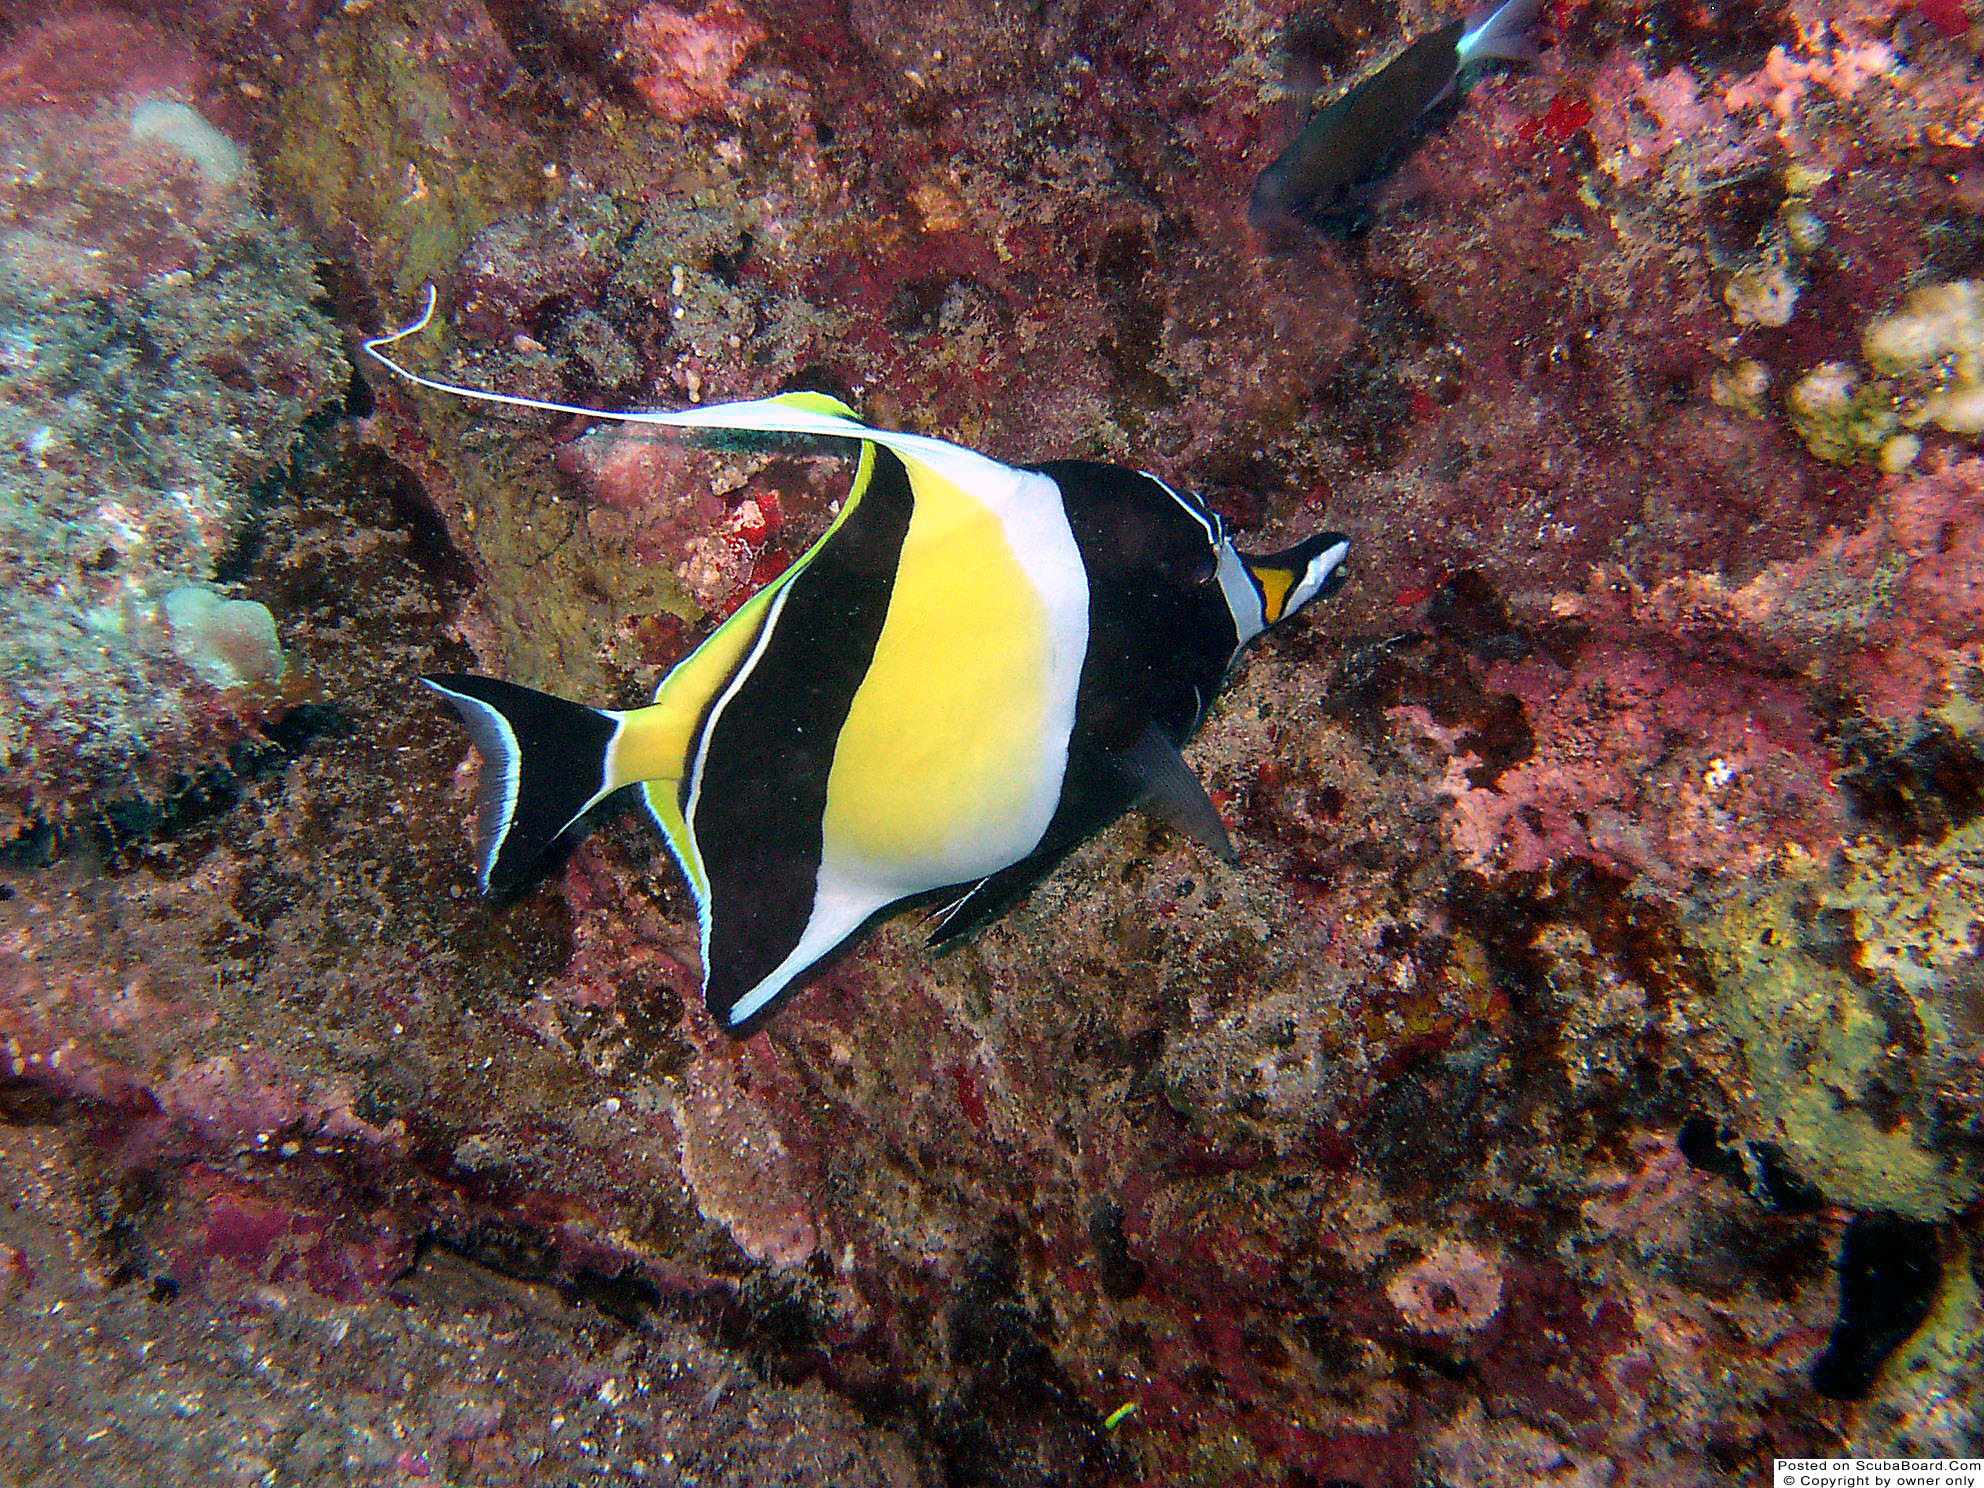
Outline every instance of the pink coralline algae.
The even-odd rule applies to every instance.
[[[1862,527],[1828,536],[1806,557],[1772,566],[1736,590],[1706,579],[1672,582],[1644,598],[1649,614],[1679,633],[1753,647],[1760,659],[1846,692],[1866,715],[1890,726],[1901,727],[1963,696],[1980,658],[1980,608],[1984,590],[1984,459],[1937,460],[1931,469],[1881,480]]]
[[[1650,592],[1601,573],[1587,592],[1558,596],[1552,615],[1594,631],[1572,669],[1544,657],[1492,663],[1484,675],[1489,690],[1519,700],[1537,738],[1530,757],[1494,770],[1468,745],[1468,731],[1444,726],[1417,704],[1398,716],[1444,752],[1452,841],[1471,866],[1532,873],[1577,857],[1680,887],[1696,869],[1737,875],[1758,870],[1786,841],[1821,848],[1844,828],[1837,757],[1821,745],[1826,729],[1812,704],[1815,685],[1852,697],[1866,720],[1902,731],[1964,697],[1979,664],[1984,464],[1970,458],[1908,478],[1887,478],[1861,530],[1827,537],[1808,557],[1772,566],[1738,589],[1704,575],[1671,580]],[[1639,638],[1622,646],[1622,626]]]
[[[574,477],[594,503],[585,518],[589,532],[598,540],[611,541],[648,560],[669,564],[686,594],[706,611],[723,615],[782,569],[791,547],[773,548],[784,525],[784,502],[809,491],[794,492],[788,466],[784,495],[747,467],[725,475],[721,495],[712,490],[709,458],[674,442],[602,428],[582,436],[558,451],[558,465]],[[816,461],[799,478],[820,491],[818,503],[825,505],[824,491],[846,475],[844,463],[830,456]]]
[[[130,16],[88,9],[57,17],[17,35],[0,55],[0,106],[10,110],[53,108],[80,120],[94,114],[107,102],[154,97],[192,98],[211,80],[212,68],[181,40],[155,24]]]
[[[1588,641],[1572,668],[1544,656],[1492,663],[1483,678],[1490,692],[1518,700],[1536,738],[1531,755],[1515,763],[1491,765],[1468,746],[1469,733],[1445,728],[1418,706],[1400,710],[1399,718],[1447,752],[1442,790],[1452,802],[1451,837],[1464,860],[1479,871],[1535,873],[1577,858],[1679,888],[1694,870],[1751,871],[1787,840],[1819,841],[1840,830],[1829,757],[1812,742],[1817,723],[1802,693],[1761,669],[1746,672],[1737,656],[1711,648],[1692,658],[1668,641],[1652,646],[1643,639],[1634,645]],[[1614,597],[1567,596],[1561,608],[1598,620]]]
[[[1427,1255],[1400,1270],[1387,1285],[1386,1293],[1408,1325],[1423,1334],[1462,1335],[1479,1331],[1498,1313],[1503,1300],[1504,1278],[1492,1257],[1463,1241],[1442,1241]]]
[[[767,32],[755,17],[731,0],[716,0],[693,13],[658,3],[645,4],[620,26],[616,61],[631,85],[658,117],[680,123],[707,114],[734,110],[744,99],[732,84],[750,49],[766,39]]]
[[[1403,1488],[1545,1483],[1641,1488],[1757,1478],[1773,1456],[1977,1454],[1984,1049],[1976,925],[1984,913],[1984,461],[1976,431],[1984,214],[1976,17],[1949,0],[1546,6],[1536,63],[1483,75],[1379,192],[1360,240],[1263,242],[1244,207],[1301,114],[1461,8],[1218,4],[135,0],[0,14],[0,1181],[0,1399],[16,1473],[66,1481],[478,1482]],[[885,923],[741,1047],[703,1018],[694,905],[636,808],[605,808],[544,879],[506,903],[473,892],[473,765],[415,678],[470,669],[625,707],[827,528],[848,491],[849,452],[800,441],[680,438],[352,382],[335,346],[399,323],[432,281],[438,313],[408,357],[448,381],[589,408],[672,407],[810,388],[1006,460],[1111,459],[1200,492],[1258,549],[1329,525],[1354,534],[1351,580],[1332,608],[1265,641],[1191,748],[1240,850],[1230,866],[1142,816],[1105,831],[977,937],[933,958],[914,914]]]

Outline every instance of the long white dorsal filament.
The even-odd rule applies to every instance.
[[[365,340],[360,349],[396,375],[422,388],[467,399],[518,408],[649,426],[720,429],[749,432],[803,434],[863,440],[889,448],[913,463],[923,464],[970,490],[990,482],[1001,488],[1019,478],[1018,472],[974,451],[928,436],[871,428],[849,413],[834,413],[806,405],[806,400],[838,406],[838,400],[819,394],[791,394],[773,398],[720,403],[670,411],[619,411],[591,408],[458,385],[416,373],[382,351],[428,327],[436,310],[436,291],[430,283],[420,317],[399,331]]]
[[[717,428],[762,432],[808,433],[833,437],[874,438],[878,435],[854,419],[799,406],[777,399],[750,400],[669,411],[614,411],[508,394],[451,383],[414,372],[383,350],[425,330],[434,316],[437,300],[435,288],[429,284],[420,316],[398,331],[364,340],[360,350],[401,378],[429,390],[476,401],[538,411],[648,425]],[[917,437],[881,435],[880,443]]]

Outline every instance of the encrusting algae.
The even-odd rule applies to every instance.
[[[1911,292],[1895,313],[1868,321],[1860,335],[1861,352],[1875,375],[1869,379],[1848,362],[1830,360],[1812,368],[1786,392],[1786,414],[1813,455],[1840,464],[1871,455],[1891,474],[1906,470],[1922,451],[1922,434],[1935,429],[1966,439],[1984,435],[1984,282],[1963,280],[1921,286]]]
[[[1876,371],[1897,379],[1903,407],[1902,422],[1910,427],[1931,424],[1956,435],[1984,435],[1984,281],[1962,280],[1924,286],[1911,292],[1897,313],[1870,323],[1862,335],[1863,354]]]
[[[1686,921],[1688,938],[1706,959],[1711,983],[1703,1014],[1736,1041],[1750,1086],[1740,1097],[1750,1134],[1777,1142],[1800,1177],[1816,1185],[1832,1203],[1925,1221],[1944,1221],[1968,1208],[1984,1186],[1984,1154],[1967,1101],[1984,1048],[1984,969],[1980,969],[1978,931],[1984,898],[1984,817],[1973,816],[1947,829],[1906,833],[1906,841],[1863,834],[1830,859],[1789,847],[1755,880],[1728,891]],[[1984,731],[1984,709],[1959,692],[1925,724],[1951,758],[1972,758]]]
[[[1736,1039],[1749,1080],[1746,1130],[1781,1145],[1796,1171],[1838,1204],[1940,1221],[1962,1210],[1979,1192],[1980,1166],[1957,1113],[1938,1104],[1938,1081],[1955,1077],[1984,1043],[1971,1003],[1977,997],[1969,928],[1984,897],[1984,825],[1966,828],[1936,848],[1858,845],[1830,870],[1795,852],[1780,860],[1776,873],[1689,927],[1689,937],[1708,960],[1715,1001],[1703,1014]]]
[[[1686,1486],[1760,1474],[1767,1456],[1974,1452],[1984,1405],[1979,1336],[1977,975],[1963,938],[1980,896],[1980,739],[1960,700],[1984,656],[1984,463],[1967,428],[1983,199],[1974,18],[1958,0],[1539,6],[1538,65],[1502,68],[1368,139],[1410,145],[1345,238],[1302,232],[1273,252],[1246,223],[1249,193],[1298,129],[1287,98],[1374,77],[1470,7],[750,0],[238,0],[194,6],[15,5],[0,32],[0,136],[40,141],[0,174],[0,456],[40,507],[0,549],[15,650],[5,786],[93,780],[112,732],[170,773],[190,752],[144,722],[154,707],[259,753],[189,807],[140,820],[81,783],[73,816],[0,855],[0,1333],[9,1470],[49,1481],[637,1481],[837,1488]],[[1021,463],[1053,454],[1149,466],[1264,551],[1354,522],[1354,583],[1252,657],[1190,746],[1237,863],[1135,815],[1100,832],[1010,912],[943,957],[903,915],[815,974],[804,1006],[739,1044],[700,1008],[698,907],[643,821],[608,815],[513,903],[478,899],[463,863],[476,769],[420,676],[490,673],[596,700],[634,701],[780,580],[836,519],[850,461],[813,443],[620,437],[559,413],[490,416],[342,358],[431,278],[452,313],[434,375],[570,407],[681,408],[820,389],[896,429]],[[126,629],[43,628],[131,592]]]

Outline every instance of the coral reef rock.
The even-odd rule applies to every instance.
[[[280,658],[272,615],[252,597],[218,602],[208,586],[224,580],[310,415],[340,387],[335,331],[318,307],[312,261],[296,234],[268,212],[242,146],[200,112],[190,97],[200,64],[149,27],[100,18],[56,21],[15,39],[0,59],[0,244],[0,628],[1,826],[72,813],[94,796],[157,795],[210,760],[279,699]]]
[[[1984,176],[1975,12],[1948,0],[1545,6],[1537,61],[1480,76],[1377,191],[1359,239],[1252,233],[1246,198],[1303,113],[1459,8],[760,0],[133,0],[0,13],[0,1165],[6,1469],[26,1482],[582,1482],[1346,1488],[1761,1481],[1771,1457],[1984,1453],[1984,449]],[[476,670],[625,707],[832,523],[853,462],[808,440],[703,440],[443,397],[336,353],[415,314],[433,283],[435,318],[397,351],[447,381],[578,407],[676,406],[810,388],[1006,460],[1115,459],[1202,493],[1253,551],[1333,527],[1356,543],[1340,597],[1265,640],[1189,750],[1239,849],[1230,866],[1140,814],[1099,833],[992,926],[940,956],[913,915],[884,924],[742,1044],[704,1017],[691,898],[639,812],[603,809],[531,888],[494,904],[473,889],[474,764],[420,673]]]

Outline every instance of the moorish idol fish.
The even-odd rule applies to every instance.
[[[1273,163],[1257,178],[1247,212],[1254,227],[1271,232],[1293,224],[1342,235],[1355,235],[1367,225],[1374,188],[1411,151],[1435,109],[1466,77],[1490,60],[1526,60],[1536,55],[1530,33],[1541,0],[1503,0],[1415,40],[1394,60],[1317,111]]]
[[[663,412],[610,413],[461,387],[409,372],[382,350],[426,326],[433,294],[412,327],[365,343],[369,354],[414,384],[465,398],[644,425],[829,436],[859,443],[853,486],[825,535],[663,677],[649,705],[618,712],[569,702],[499,679],[459,674],[423,679],[456,709],[484,760],[476,821],[484,891],[511,892],[586,812],[623,787],[637,787],[689,884],[699,913],[705,999],[716,1021],[738,1037],[755,1030],[820,962],[882,913],[909,900],[937,898],[933,944],[951,940],[992,917],[1078,842],[1139,801],[1155,807],[1231,861],[1233,852],[1217,812],[1180,754],[1248,642],[1338,584],[1349,540],[1327,532],[1265,557],[1241,555],[1212,511],[1149,474],[1082,460],[1013,467],[937,439],[868,427],[840,400],[813,392]]]

